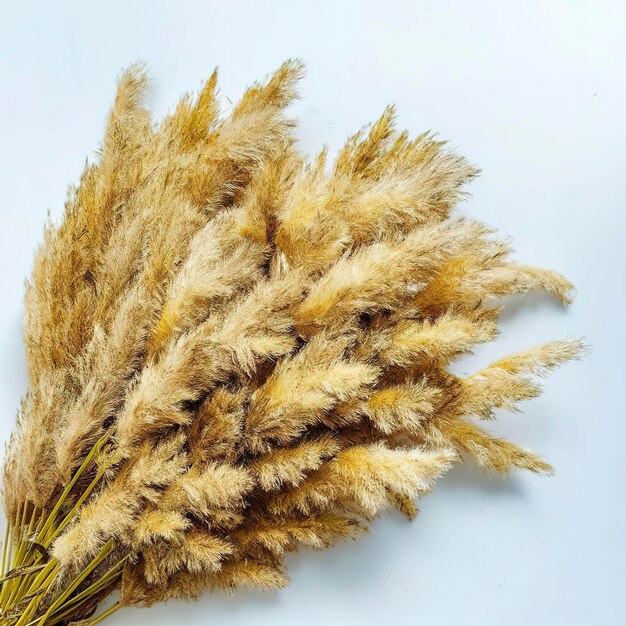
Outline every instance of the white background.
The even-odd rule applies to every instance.
[[[150,104],[160,117],[184,91],[195,90],[218,64],[222,95],[232,100],[291,55],[303,58],[309,69],[296,107],[302,148],[314,152],[326,141],[335,150],[348,134],[375,118],[391,100],[397,104],[400,125],[415,134],[433,128],[484,171],[460,212],[479,217],[514,238],[518,259],[560,270],[576,283],[580,295],[568,311],[541,295],[512,300],[504,314],[502,338],[456,366],[466,373],[505,353],[554,338],[584,336],[592,349],[586,359],[553,374],[542,397],[526,404],[522,415],[504,415],[492,429],[546,455],[558,470],[554,478],[537,478],[520,473],[505,481],[467,465],[455,468],[421,504],[422,513],[412,525],[394,513],[377,520],[370,536],[323,553],[303,553],[287,559],[293,585],[277,594],[248,593],[230,597],[208,595],[196,604],[171,603],[148,610],[119,612],[109,624],[212,624],[222,626],[316,624],[336,625],[411,624],[473,626],[625,624],[625,499],[624,331],[626,82],[624,76],[626,11],[622,2],[448,2],[259,2],[22,2],[2,0],[0,16],[0,419],[3,440],[12,428],[14,412],[27,383],[21,344],[21,293],[48,210],[59,216],[67,183],[77,179],[86,156],[95,153],[120,69],[138,59],[148,61],[154,81]]]

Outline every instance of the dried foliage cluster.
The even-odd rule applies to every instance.
[[[279,588],[288,581],[282,567],[284,554],[299,547],[326,548],[339,539],[357,536],[381,510],[394,506],[413,518],[416,500],[463,454],[485,467],[505,472],[518,467],[541,473],[551,469],[541,458],[485,431],[478,422],[538,394],[537,375],[579,354],[578,342],[559,341],[499,360],[465,379],[449,373],[448,362],[497,336],[498,297],[542,288],[568,303],[573,286],[557,273],[511,262],[509,246],[481,223],[449,216],[476,170],[427,132],[413,139],[394,130],[394,110],[389,107],[377,122],[350,138],[330,165],[325,150],[309,162],[298,152],[286,108],[295,97],[302,66],[290,60],[265,83],[252,86],[231,110],[219,112],[215,73],[196,96],[186,96],[159,125],[154,125],[144,104],[146,74],[137,66],[122,75],[97,162],[86,166],[78,185],[70,191],[62,223],[47,226],[26,291],[26,344],[30,382],[4,469],[4,504],[9,525],[3,559],[0,624],[47,626],[89,617],[103,597],[119,586],[121,605],[147,605],[170,598],[197,597],[204,589]]]

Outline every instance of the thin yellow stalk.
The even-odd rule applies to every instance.
[[[10,571],[17,566],[20,543],[20,538],[22,518],[25,504],[20,502],[15,517],[15,522],[12,526],[12,533],[9,547],[10,553],[8,565]],[[8,581],[3,587],[3,598],[12,588],[12,581]]]
[[[28,532],[27,530],[29,537],[34,532],[35,528],[35,520],[38,519],[37,512],[37,508],[35,505],[31,514],[31,519],[28,528]]]
[[[18,599],[23,597],[22,591],[28,587],[30,575],[24,575],[21,579],[16,591]],[[37,517],[37,507],[33,507],[31,518],[28,529],[27,535],[31,537],[35,529],[35,520]],[[23,552],[22,563],[25,564],[26,558],[32,548],[32,544],[28,541],[27,538],[22,540],[25,547]],[[37,564],[37,560],[32,564],[33,565]],[[38,524],[42,522],[40,517]]]
[[[22,566],[25,547],[24,546],[23,535],[24,537],[23,529],[25,524],[28,505],[25,501],[22,505],[18,523],[15,529],[15,539],[16,547],[13,559],[13,569]],[[7,585],[8,593],[8,598],[7,603],[9,606],[21,582],[18,578],[9,580]]]
[[[115,565],[96,582],[72,598],[59,609],[63,609],[53,614],[52,618],[55,622],[59,622],[76,614],[80,610],[81,606],[86,606],[97,594],[108,586],[114,584],[121,574],[121,567],[128,557],[127,555]],[[39,626],[43,616],[33,620],[26,625],[28,626]]]
[[[15,517],[15,521],[14,530],[16,533],[19,532],[20,527],[24,509],[25,507],[25,503],[21,502],[18,505],[17,511]]]
[[[28,596],[28,591],[31,587],[34,579],[37,576],[38,572],[33,572],[23,577],[23,581],[20,587],[20,599]],[[31,537],[33,533],[38,533],[44,522],[43,510],[41,513],[34,529],[30,530],[29,533]],[[43,555],[39,552],[33,556],[33,560],[29,563],[32,567],[37,565],[43,560]],[[27,541],[27,547],[26,556],[28,556],[32,549],[34,550],[33,542]],[[26,590],[26,594],[22,592]]]
[[[80,477],[97,455],[104,444],[108,439],[111,431],[107,431],[96,443],[87,455],[78,469],[75,473],[70,481],[66,486],[49,515],[44,526],[38,535],[37,539],[37,543],[41,543],[47,534],[65,500]]]
[[[53,572],[57,566],[58,568],[58,563],[55,559],[51,559],[46,565],[44,569],[39,573],[29,587],[26,596],[37,591],[42,587],[44,582],[49,575],[52,570]]]
[[[129,556],[128,554],[119,561],[105,573],[102,577],[78,594],[72,598],[63,606],[58,608],[64,609],[59,613],[54,613],[53,618],[60,621],[63,617],[72,615],[80,604],[81,604],[115,581],[121,573],[122,566]],[[33,626],[41,621],[44,617],[40,617],[28,624],[28,626]]]
[[[58,563],[53,560],[48,564],[53,566],[52,567],[47,576],[41,579],[41,582],[36,585],[36,591],[43,591],[33,597],[14,626],[23,626],[28,623],[31,617],[36,610],[41,600],[54,580],[58,570]],[[47,572],[48,568],[47,566],[43,573]]]
[[[31,529],[34,522],[34,516],[35,508],[33,510],[27,532],[23,531],[27,516],[27,503],[25,503],[22,513],[22,517],[19,531],[19,538],[13,568],[24,566],[25,562],[25,558],[28,552],[29,544],[26,539]],[[19,598],[19,593],[24,583],[22,576],[9,581],[8,589],[9,589],[7,602],[7,606],[11,606],[14,602],[16,598]]]
[[[68,604],[59,608],[64,609],[59,612],[55,612],[51,618],[55,624],[62,622],[68,618],[75,617],[77,613],[88,606],[88,602],[84,601],[83,603],[75,604]],[[38,626],[42,620],[42,616],[41,616],[29,622],[26,626]],[[91,598],[87,600],[94,600]]]
[[[44,614],[39,626],[43,626],[54,612],[60,607],[71,594],[110,553],[115,548],[115,543],[111,538],[104,546],[97,556],[91,562],[73,581],[51,605]]]
[[[3,578],[7,571],[7,566],[8,546],[10,539],[11,526],[10,521],[7,520],[7,525],[6,523],[4,542],[3,546],[2,563],[2,574]]]
[[[8,547],[7,566],[10,571],[13,554],[13,548],[14,544],[13,539],[14,525],[12,524],[10,525],[11,529],[11,535],[9,536]]]
[[[7,530],[4,549],[3,552],[3,574],[6,574],[5,566],[9,572],[11,568],[13,545],[13,525],[10,520],[7,523]],[[8,589],[7,584],[3,584],[0,593],[0,606],[5,607],[5,599]]]
[[[96,593],[118,577],[124,563],[127,559],[129,555],[126,555],[112,567],[97,581],[70,600],[70,604],[76,602]]]
[[[105,464],[106,465],[101,466],[90,484],[81,495],[73,507],[58,526],[55,530],[53,526],[49,532],[52,533],[47,535],[42,544],[45,548],[48,548],[54,540],[63,530],[75,515],[80,507],[93,490],[104,475],[106,471],[110,466]]]
[[[114,613],[121,608],[120,602],[117,602],[105,611],[100,615],[87,623],[87,626],[93,626],[99,623]]]

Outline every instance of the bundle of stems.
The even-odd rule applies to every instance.
[[[456,462],[470,459],[489,470],[506,473],[515,468],[548,473],[552,468],[538,456],[490,434],[479,423],[538,394],[537,376],[580,354],[580,341],[556,341],[495,361],[467,378],[450,373],[449,362],[496,337],[502,297],[542,288],[568,304],[573,286],[558,273],[513,262],[509,245],[479,222],[450,216],[477,170],[428,132],[413,138],[394,129],[394,109],[388,107],[377,122],[350,137],[331,165],[325,148],[311,160],[299,154],[294,137],[295,122],[286,113],[303,70],[299,61],[287,61],[265,83],[252,85],[234,107],[220,113],[215,72],[196,95],[187,95],[157,126],[144,105],[147,79],[142,65],[122,73],[97,160],[86,165],[78,185],[70,188],[62,221],[47,226],[25,295],[25,341],[30,381],[5,458],[3,496],[7,522],[2,558],[0,625],[96,624],[122,606],[145,606],[172,598],[196,598],[205,590],[278,589],[289,581],[282,565],[286,553],[304,546],[321,550],[344,538],[356,538],[381,511],[393,506],[412,518],[418,513],[415,503]],[[120,600],[97,615],[98,605],[116,589]]]
[[[66,623],[83,615],[92,615],[100,601],[114,589],[122,571],[123,564],[129,555],[120,558],[100,576],[92,576],[93,572],[111,553],[115,547],[114,540],[109,540],[92,560],[61,591],[56,593],[53,601],[42,603],[44,596],[53,594],[60,566],[58,560],[49,556],[48,549],[74,516],[82,504],[90,495],[103,475],[102,469],[98,470],[89,485],[82,490],[75,503],[69,508],[68,498],[82,475],[92,464],[107,439],[108,434],[95,444],[57,499],[51,511],[47,513],[28,502],[20,503],[14,519],[9,519],[6,527],[2,559],[2,587],[0,591],[0,603],[3,624],[50,624]],[[118,602],[100,616],[88,623],[96,623],[119,608]],[[60,514],[64,508],[69,509],[65,515]],[[89,586],[82,584],[91,577]]]

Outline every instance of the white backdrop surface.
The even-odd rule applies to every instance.
[[[120,69],[139,58],[148,62],[153,78],[151,106],[161,116],[184,91],[194,90],[219,65],[222,96],[234,101],[248,83],[264,76],[288,57],[301,57],[309,67],[295,111],[302,148],[314,152],[325,142],[335,151],[348,135],[380,114],[388,101],[396,102],[400,125],[415,134],[432,128],[484,171],[459,212],[483,219],[514,239],[517,259],[561,270],[578,285],[578,298],[568,311],[541,295],[511,300],[503,316],[502,337],[454,367],[467,373],[496,357],[553,338],[584,336],[592,348],[586,359],[553,373],[542,397],[526,404],[521,415],[502,415],[491,429],[546,455],[558,470],[554,478],[536,478],[519,472],[506,481],[466,465],[455,468],[421,504],[418,519],[413,524],[392,513],[377,520],[369,536],[323,553],[304,552],[287,559],[293,585],[278,594],[247,593],[230,597],[208,595],[196,604],[171,603],[147,610],[118,612],[108,624],[174,624],[235,626],[421,624],[432,626],[576,625],[626,623],[624,560],[626,556],[624,372],[626,224],[624,216],[626,123],[625,35],[626,9],[622,2],[530,1],[235,2],[20,2],[1,0],[0,35],[0,435],[6,441],[27,382],[21,339],[21,297],[47,212],[60,216],[67,184],[77,179],[86,157],[95,153]]]

